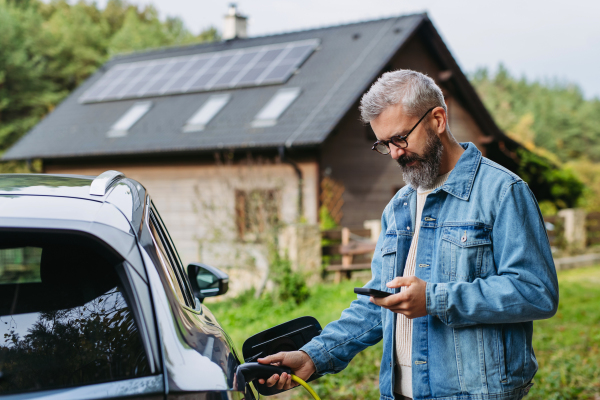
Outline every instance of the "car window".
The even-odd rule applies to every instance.
[[[169,242],[168,237],[162,225],[154,208],[150,209],[150,221],[149,226],[157,248],[161,263],[165,271],[171,287],[179,299],[180,302],[193,308],[194,303],[185,275]]]
[[[0,237],[0,374],[0,394],[63,388],[140,377],[150,375],[150,367],[123,283],[117,270],[122,264],[112,256],[106,257],[93,246],[57,240],[57,236],[48,237],[32,236],[32,244],[22,234],[18,239]]]

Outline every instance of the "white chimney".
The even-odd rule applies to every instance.
[[[229,7],[227,15],[225,15],[225,25],[223,35],[223,40],[228,40],[238,38],[247,38],[247,17],[242,15],[238,13],[237,6],[235,3],[231,3]]]

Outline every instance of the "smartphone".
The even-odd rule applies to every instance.
[[[379,298],[386,297],[392,294],[392,293],[382,291],[374,289],[368,288],[354,288],[354,293],[362,295],[371,296]]]

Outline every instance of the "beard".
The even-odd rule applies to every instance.
[[[427,129],[427,139],[426,146],[421,156],[415,153],[406,154],[398,159],[397,162],[401,168],[403,175],[403,180],[414,188],[423,188],[427,189],[433,187],[438,175],[441,160],[443,152],[443,146],[440,139],[433,130]],[[406,165],[416,161],[418,162],[412,166]]]

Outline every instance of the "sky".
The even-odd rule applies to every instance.
[[[239,12],[248,16],[248,36],[257,36],[387,17],[426,11],[464,72],[472,72],[481,66],[495,72],[499,63],[503,63],[513,75],[531,80],[554,80],[578,84],[587,98],[600,97],[600,0],[506,0],[500,1],[478,0],[297,0],[237,0]],[[129,0],[135,5],[153,4],[158,10],[161,17],[176,16],[182,19],[188,28],[195,33],[212,26],[222,31],[223,19],[231,0]],[[107,0],[99,0],[101,7]]]

